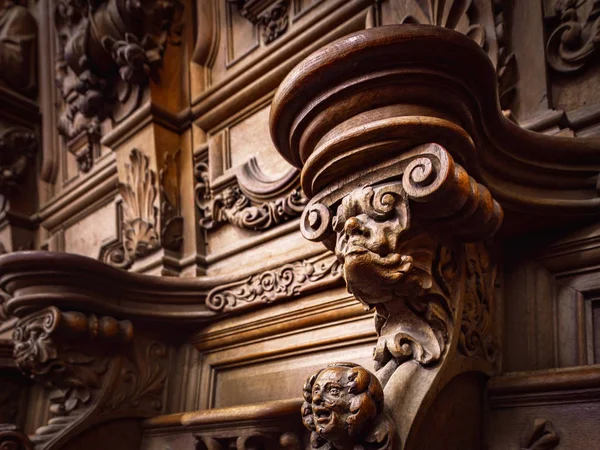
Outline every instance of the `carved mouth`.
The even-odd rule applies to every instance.
[[[369,251],[364,247],[360,245],[359,245],[353,244],[355,245],[350,245],[345,249],[344,254],[345,257],[352,255],[363,254],[361,253],[366,253]]]
[[[331,418],[332,412],[329,410],[325,408],[320,408],[318,407],[313,409],[313,411],[315,415],[317,423],[324,423],[328,422]]]

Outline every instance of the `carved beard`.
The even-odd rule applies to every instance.
[[[344,263],[343,270],[348,290],[359,299],[368,303],[380,303],[390,301],[397,292],[398,285],[413,267],[412,256],[393,253],[383,256],[365,249],[365,251],[351,253],[343,258]]]

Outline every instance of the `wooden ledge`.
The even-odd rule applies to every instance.
[[[488,384],[488,389],[491,405],[496,408],[501,407],[510,407],[518,405],[525,405],[551,403],[570,403],[600,400],[600,365],[583,366],[536,371],[508,373],[491,379]]]
[[[297,416],[298,424],[300,421],[300,411],[303,399],[289,399],[245,405],[197,411],[186,413],[181,413],[159,416],[146,420],[143,425],[145,429],[155,429],[175,427],[188,427],[210,425],[214,428],[216,425],[236,424],[240,422],[255,421],[260,421]]]

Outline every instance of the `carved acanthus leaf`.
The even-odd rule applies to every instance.
[[[120,183],[119,189],[124,202],[123,245],[129,259],[134,260],[146,256],[159,248],[159,237],[157,231],[157,209],[154,204],[157,196],[156,179],[156,174],[149,166],[149,158],[137,149],[133,149],[130,154],[130,163],[125,165],[126,175],[126,183]]]
[[[0,194],[5,195],[9,195],[18,188],[18,185],[24,176],[28,166],[35,154],[37,149],[37,139],[35,134],[31,129],[17,127],[15,128],[10,128],[0,133]]]
[[[301,215],[307,202],[306,198],[299,188],[294,189],[291,193],[278,199],[255,206],[251,204],[250,199],[243,194],[239,187],[235,186],[226,189],[221,193],[215,196],[209,206],[202,207],[202,217],[199,222],[201,228],[211,230],[225,223],[229,223],[240,228],[255,230],[265,230]]]
[[[600,38],[600,0],[556,0],[554,4],[556,17],[560,18],[559,23],[550,36],[547,43],[546,52],[548,64],[556,71],[567,73],[576,71],[584,67],[591,58],[597,51]]]
[[[264,44],[269,44],[285,33],[288,28],[289,19],[288,18],[288,9],[289,5],[288,0],[280,0],[272,6],[258,15],[258,21],[262,28],[262,35]]]
[[[328,253],[313,258],[284,265],[276,269],[266,271],[249,277],[243,280],[215,288],[208,295],[206,299],[206,305],[216,311],[231,311],[246,308],[258,303],[270,303],[298,295],[316,288],[323,284],[334,283],[341,279],[341,269],[340,264],[334,256]]]
[[[495,293],[496,267],[487,250],[483,244],[467,244],[466,249],[466,281],[460,334],[458,344],[459,351],[470,357],[479,357],[495,363],[499,350],[499,344],[493,327],[495,315]]]

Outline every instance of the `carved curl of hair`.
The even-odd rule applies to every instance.
[[[335,363],[330,365],[309,377],[303,388],[304,401],[301,412],[304,425],[309,429],[316,433],[316,429],[312,407],[312,392],[313,386],[317,378],[324,370],[341,367],[347,369],[348,383],[349,392],[354,395],[350,403],[350,410],[351,414],[348,418],[348,434],[355,437],[365,426],[369,422],[382,413],[384,404],[384,398],[382,386],[376,376],[357,364],[353,363]],[[324,442],[314,443],[321,446]]]

